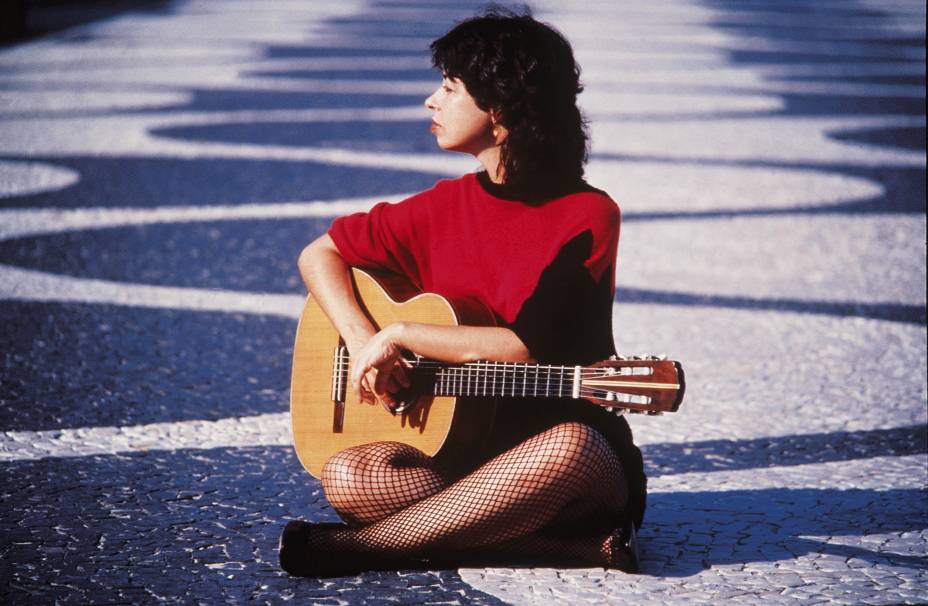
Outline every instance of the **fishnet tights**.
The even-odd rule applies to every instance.
[[[404,558],[463,558],[491,554],[506,556],[530,554],[544,559],[557,554],[574,562],[609,566],[608,537],[618,523],[627,498],[627,488],[619,460],[605,438],[589,426],[571,422],[552,427],[491,460],[464,477],[453,481],[425,454],[410,446],[391,442],[374,443],[348,449],[333,456],[324,467],[322,481],[328,501],[351,526],[321,529],[312,535],[310,552],[377,561],[398,561]],[[597,526],[589,523],[591,517],[606,521]]]

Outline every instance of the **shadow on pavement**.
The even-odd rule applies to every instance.
[[[835,317],[857,317],[920,325],[924,325],[928,316],[925,305],[894,303],[839,302],[791,299],[782,299],[760,298],[743,296],[694,294],[679,292],[619,287],[615,298],[618,303],[629,303],[659,305],[694,306],[763,311],[771,311],[823,315]]]
[[[110,18],[127,11],[142,12],[168,12],[172,0],[5,0],[0,6],[0,18],[9,22],[0,29],[0,49],[5,45],[12,45],[77,26]]]
[[[906,547],[904,538],[897,549],[908,553],[894,553],[892,543],[902,533],[924,531],[928,508],[923,489],[868,490],[862,489],[773,488],[693,492],[652,493],[641,536],[643,570],[645,574],[673,577],[694,575],[711,566],[773,562],[804,557],[836,556],[811,565],[831,572],[878,565],[917,569],[925,568],[924,556],[915,540]],[[889,538],[867,536],[894,534]]]
[[[709,440],[703,441],[644,445],[642,449],[649,475],[664,475],[697,472],[726,471],[844,461],[890,456],[908,456],[928,453],[928,428],[924,424],[887,429],[831,432],[736,440]]]

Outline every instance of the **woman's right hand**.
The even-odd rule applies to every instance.
[[[379,401],[389,413],[394,414],[401,404],[394,395],[411,385],[408,374],[409,363],[402,355],[402,348],[398,341],[400,329],[399,325],[391,325],[375,334],[365,341],[361,338],[355,338],[351,343],[347,343],[352,362],[350,376],[350,380],[353,388],[363,402],[374,404]]]

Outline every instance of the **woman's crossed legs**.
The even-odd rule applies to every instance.
[[[523,556],[553,560],[556,556],[566,564],[615,566],[613,539],[627,499],[627,486],[617,456],[605,438],[587,425],[571,422],[559,424],[515,446],[456,481],[446,476],[429,456],[408,445],[383,441],[351,448],[334,455],[324,467],[322,482],[328,500],[350,526],[315,525],[289,526],[293,545],[282,546],[281,560],[286,570],[298,574],[338,574],[338,560],[359,570],[368,567],[400,567],[421,558],[450,562],[491,555],[504,557]],[[602,525],[576,524],[597,518],[603,521]]]

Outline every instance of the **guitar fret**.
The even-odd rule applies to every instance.
[[[539,369],[537,366],[535,369],[534,383],[533,392],[533,396],[537,397],[538,393],[538,373]]]
[[[546,372],[545,392],[545,396],[548,397],[550,396],[550,390],[549,392],[550,385],[551,371],[552,367],[548,364],[547,374]]]
[[[480,362],[480,364],[483,364],[483,376],[484,382],[483,387],[483,391],[482,395],[486,396],[487,378],[487,363],[485,362]]]
[[[511,396],[515,397],[516,393],[516,381],[517,363],[512,363],[510,364],[512,371],[512,387]]]
[[[564,370],[564,366],[560,367],[560,373],[558,391],[558,397],[563,397],[563,388]]]

